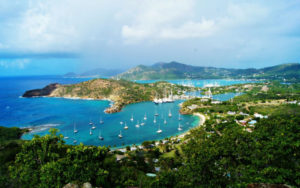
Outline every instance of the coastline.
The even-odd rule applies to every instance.
[[[200,120],[198,125],[194,127],[194,128],[198,127],[203,126],[206,120],[206,118],[204,114],[200,113],[194,113],[191,115],[196,116],[200,119]],[[185,138],[183,137],[187,135],[190,134],[190,130],[192,129],[189,129],[189,130],[179,135],[178,134],[178,138]]]

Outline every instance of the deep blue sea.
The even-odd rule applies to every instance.
[[[177,101],[174,103],[168,103],[157,105],[151,102],[145,102],[126,106],[121,112],[112,114],[105,114],[103,110],[110,105],[110,101],[90,100],[80,100],[57,98],[49,98],[45,97],[37,98],[25,98],[19,97],[27,90],[41,88],[51,83],[69,84],[76,83],[88,80],[88,78],[65,78],[57,76],[30,76],[26,77],[0,77],[0,126],[13,127],[35,127],[34,131],[28,134],[23,135],[22,139],[31,139],[34,134],[43,135],[48,133],[49,128],[53,127],[59,129],[61,134],[70,138],[65,140],[69,144],[74,144],[73,141],[76,140],[76,144],[83,143],[89,145],[104,145],[117,146],[139,144],[146,140],[157,140],[182,133],[199,124],[199,118],[191,115],[181,115],[182,120],[178,121],[179,113],[179,104],[184,101]],[[197,86],[203,86],[209,84],[228,85],[248,82],[241,80],[208,80],[178,81],[174,80],[169,82],[181,84],[193,84]],[[215,96],[213,97],[220,100],[228,100],[236,95],[231,93]],[[92,132],[90,136],[91,127],[88,122],[93,122],[96,128]],[[156,111],[159,115],[156,123],[153,122]],[[137,121],[145,123],[137,129],[136,127]],[[124,125],[119,122],[126,122],[129,128],[124,131]],[[74,124],[76,124],[76,128],[79,133],[73,134]],[[178,124],[180,123],[183,130],[178,132]],[[161,134],[156,133],[159,127],[163,130]],[[99,131],[104,140],[98,140]],[[121,130],[123,138],[117,138]],[[173,117],[167,117],[170,110]],[[105,122],[103,124],[99,124],[100,118]],[[143,120],[146,113],[147,120]],[[154,81],[142,81],[148,83]],[[133,116],[133,122],[129,119]],[[168,122],[165,125],[164,121]]]

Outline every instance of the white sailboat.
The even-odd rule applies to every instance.
[[[139,120],[137,120],[137,124],[134,126],[138,128],[140,127]]]
[[[154,116],[158,116],[159,114],[158,115],[157,110],[155,110],[155,112]]]
[[[75,140],[74,138],[73,143],[76,144],[77,142],[76,138]]]
[[[125,124],[124,129],[127,130],[128,128],[127,123],[126,125],[126,121]]]
[[[162,129],[161,131],[160,126],[159,124],[159,128],[156,132],[160,134],[161,132],[162,134]]]
[[[172,117],[172,114],[169,108],[169,112],[168,116],[171,117]]]
[[[100,117],[100,119],[99,123],[102,124],[104,123],[104,120],[103,122],[102,117]]]
[[[77,133],[78,131],[76,128],[76,124],[74,122],[74,133]]]
[[[180,122],[178,126],[178,131],[181,131],[182,129]]]
[[[94,129],[92,130],[96,129],[96,127],[93,123],[91,129]]]
[[[104,140],[104,139],[101,135],[101,131],[99,129],[99,134],[98,139],[100,140]]]
[[[120,129],[120,135],[119,133],[118,137],[121,138],[123,137],[122,134],[121,130]]]
[[[165,118],[164,120],[164,124],[167,124],[167,122]]]
[[[134,118],[133,119],[133,114],[130,119],[131,122],[133,122]]]
[[[154,123],[156,123],[156,117],[154,116],[153,124]]]
[[[91,128],[89,134],[92,135],[93,133]]]
[[[182,119],[180,113],[179,114],[178,120],[181,121]]]
[[[64,139],[69,139],[69,137],[67,136],[65,136]]]
[[[147,120],[147,116],[145,112],[144,119],[145,120]]]
[[[142,126],[146,124],[143,122],[140,123],[141,127]]]
[[[89,124],[89,125],[93,125],[93,121],[92,123],[91,118]]]
[[[120,123],[122,126],[124,122],[122,121]]]

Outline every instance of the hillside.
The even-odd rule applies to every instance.
[[[295,63],[285,64],[259,69],[232,69],[209,67],[193,66],[180,63],[176,62],[172,62],[168,63],[157,63],[151,66],[140,65],[123,73],[118,75],[114,78],[130,80],[167,79],[213,79],[232,78],[239,79],[243,78],[254,79],[283,79],[296,80],[300,79],[300,63]]]
[[[159,82],[148,84],[141,84],[133,82],[123,80],[101,79],[95,79],[87,81],[76,84],[66,85],[55,84],[51,84],[47,86],[42,89],[38,89],[27,91],[23,94],[23,97],[38,97],[42,96],[55,97],[76,98],[87,99],[97,99],[101,100],[105,99],[113,101],[114,105],[107,109],[106,110],[107,113],[111,113],[120,111],[125,104],[135,103],[145,101],[149,101],[153,100],[156,95],[162,96],[162,95],[165,90],[169,91],[172,90],[174,95],[178,95],[182,93],[183,90],[192,90],[193,88],[186,87],[178,85],[171,84],[166,82]]]

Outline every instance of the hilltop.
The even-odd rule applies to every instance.
[[[270,79],[281,80],[285,79],[292,80],[296,80],[300,79],[300,63],[294,63],[284,64],[258,69],[251,68],[247,69],[232,69],[224,68],[208,67],[196,66],[188,65],[176,62],[171,62],[169,63],[157,63],[151,66],[140,65],[114,77],[119,79],[134,80],[162,79],[219,79],[230,78],[239,79],[243,78],[252,79]]]
[[[169,91],[172,90],[174,95],[179,95],[183,93],[183,91],[192,90],[193,88],[172,84],[165,82],[159,82],[148,84],[141,84],[124,80],[102,79],[95,79],[87,81],[76,84],[67,85],[63,85],[55,83],[47,86],[42,89],[38,89],[26,91],[23,95],[23,97],[37,97],[42,96],[55,97],[74,98],[89,99],[110,100],[114,102],[113,106],[105,110],[107,113],[111,113],[121,111],[122,107],[128,104],[140,102],[145,101],[150,101],[154,99],[156,95],[162,96],[165,90]]]

